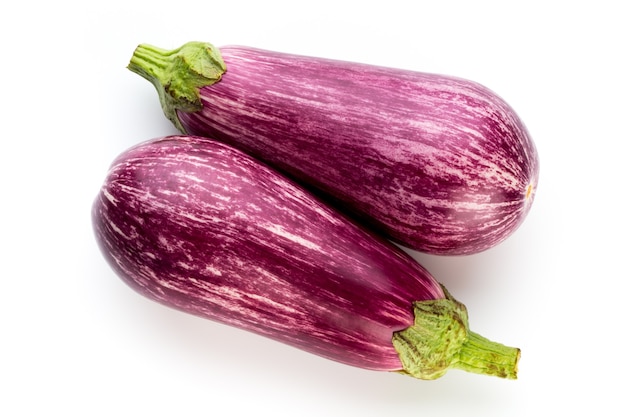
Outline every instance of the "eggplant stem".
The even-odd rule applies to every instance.
[[[139,45],[135,50],[127,68],[151,82],[157,90],[162,107],[166,117],[183,133],[187,133],[179,120],[177,112],[182,111],[191,112],[200,110],[202,106],[199,89],[218,82],[226,71],[226,67],[218,48],[207,42],[188,42],[179,48],[171,50],[167,50],[146,44]]]
[[[415,318],[414,325],[393,334],[392,341],[404,368],[398,372],[422,379],[431,380],[441,377],[450,369],[454,368],[474,373],[513,379],[517,379],[517,367],[521,351],[517,348],[509,347],[485,338],[469,330],[467,310],[463,304],[455,300],[444,287],[446,298],[436,300],[420,301],[413,304]]]

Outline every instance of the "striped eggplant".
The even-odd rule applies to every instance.
[[[451,368],[515,379],[519,350],[489,341],[469,330],[465,306],[453,299],[431,275],[404,251],[345,216],[293,180],[237,149],[212,139],[189,136],[170,136],[141,143],[121,154],[113,163],[94,203],[92,212],[95,234],[103,254],[117,274],[138,293],[167,306],[268,337],[332,360],[367,369],[405,373],[421,379],[435,379]]]
[[[459,78],[280,53],[236,46],[218,48],[206,43],[192,42],[170,52],[148,45],[139,45],[127,67],[152,82],[157,88],[165,115],[184,133],[211,137],[237,147],[291,176],[312,189],[331,198],[340,208],[392,240],[406,247],[428,253],[446,255],[472,254],[491,248],[512,234],[520,225],[530,209],[537,186],[539,164],[536,149],[527,130],[515,112],[496,94],[479,84]]]

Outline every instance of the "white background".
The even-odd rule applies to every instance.
[[[625,227],[623,202],[626,95],[624,53],[625,29],[621,2],[479,1],[206,1],[130,2],[21,2],[2,12],[1,45],[1,194],[0,416],[90,415],[181,415],[374,416],[409,415],[517,416],[592,413],[599,416],[623,415],[624,344],[623,269]],[[170,310],[137,296],[113,274],[97,249],[90,225],[90,207],[112,159],[132,144],[176,131],[163,116],[153,86],[125,68],[136,45],[145,42],[172,49],[189,40],[209,41],[218,46],[234,44],[460,76],[488,85],[514,107],[534,136],[541,160],[541,174],[534,206],[522,227],[503,244],[479,255],[455,258],[414,255],[468,307],[472,329],[490,338],[522,349],[518,380],[512,381],[452,371],[437,381],[422,381],[394,374],[366,371],[341,365],[247,333]]]

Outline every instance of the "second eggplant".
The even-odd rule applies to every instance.
[[[399,372],[423,379],[439,378],[450,368],[516,379],[519,350],[489,341],[469,330],[466,308],[451,297],[443,287],[407,253],[333,209],[303,187],[245,153],[217,141],[193,136],[172,136],[144,142],[122,153],[113,163],[93,205],[93,222],[95,234],[103,254],[117,274],[135,291],[166,306],[265,336],[329,359],[366,369]]]

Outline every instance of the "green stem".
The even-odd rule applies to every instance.
[[[138,45],[127,68],[140,75],[152,83],[157,90],[163,110],[167,118],[172,121],[181,132],[186,133],[178,118],[177,110],[191,112],[200,110],[202,105],[198,89],[218,82],[226,71],[226,66],[218,49],[209,43],[199,42],[190,42],[175,50],[166,50],[145,44]]]
[[[520,350],[491,341],[469,330],[467,310],[464,305],[455,300],[444,288],[446,299],[423,301],[413,303],[415,317],[414,324],[406,329],[395,333],[392,340],[403,366],[402,373],[421,379],[435,379],[446,373],[448,369],[455,368],[475,373],[511,379],[517,379],[517,365],[520,355]]]

